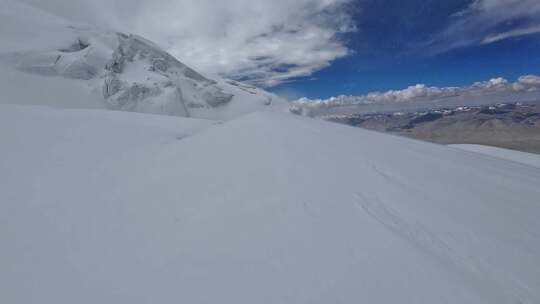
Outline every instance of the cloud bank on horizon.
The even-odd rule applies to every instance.
[[[226,1],[204,0],[96,0],[92,1],[78,0],[22,0],[48,11],[72,20],[142,35],[156,42],[188,65],[208,74],[217,74],[263,86],[273,86],[297,77],[307,76],[329,65],[333,60],[347,55],[350,51],[344,43],[339,39],[340,35],[354,30],[354,25],[346,7],[352,0],[230,0]]]
[[[527,75],[519,77],[518,81],[510,82],[503,78],[496,78],[485,81],[476,82],[470,86],[456,87],[431,87],[424,84],[419,84],[400,90],[391,90],[384,92],[372,92],[365,95],[357,96],[349,96],[343,95],[326,99],[312,99],[302,98],[294,102],[294,111],[308,115],[311,113],[328,109],[344,107],[372,105],[388,105],[392,106],[420,104],[428,102],[435,102],[441,105],[445,105],[453,101],[471,98],[471,102],[481,102],[498,97],[505,98],[512,98],[519,102],[519,98],[532,94],[540,98],[540,76],[534,75]]]

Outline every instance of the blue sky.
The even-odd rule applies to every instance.
[[[342,94],[358,95],[377,90],[399,90],[415,84],[425,84],[429,86],[461,86],[502,76],[512,82],[523,75],[540,73],[540,0],[239,0],[46,0],[18,0],[27,2],[74,21],[141,35],[155,42],[186,64],[209,77],[220,76],[248,82],[289,97],[325,98]]]
[[[309,76],[271,88],[275,92],[290,97],[326,98],[342,94],[357,95],[379,90],[399,89],[420,83],[432,86],[460,86],[496,77],[503,77],[512,81],[525,74],[540,74],[540,30],[521,35],[511,35],[523,29],[534,28],[538,23],[539,16],[522,10],[516,2],[491,0],[493,6],[488,6],[485,10],[475,7],[480,1],[464,0],[410,0],[406,1],[378,0],[358,1],[351,3],[349,8],[356,30],[339,37],[352,52],[348,56],[332,61],[329,67],[323,69]],[[485,42],[488,37],[500,37],[490,43]],[[510,33],[506,39],[501,39],[505,33]],[[531,3],[538,2],[523,0]]]

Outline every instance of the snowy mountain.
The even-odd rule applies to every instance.
[[[320,117],[326,120],[342,123],[367,129],[394,134],[441,144],[478,144],[534,153],[540,153],[540,105],[536,104],[509,103],[485,106],[466,106],[438,108],[429,108],[417,111],[382,112],[347,115],[333,115]]]
[[[0,50],[3,60],[0,77],[0,143],[0,303],[18,304],[37,303],[78,304],[209,303],[267,304],[330,303],[454,303],[467,304],[540,303],[540,167],[521,154],[487,152],[478,153],[365,130],[280,112],[278,103],[271,94],[238,83],[209,79],[186,67],[141,37],[79,27],[17,2],[0,0]],[[185,117],[111,111],[107,109],[173,114]]]
[[[536,303],[540,302],[540,238],[540,203],[540,168],[447,147],[286,114],[264,112],[252,114],[221,124],[203,120],[97,110],[68,110],[0,105],[0,243],[0,302],[5,303],[146,303],[150,302],[215,303]]]
[[[3,44],[0,50],[0,62],[4,63],[0,73],[11,75],[12,71],[6,71],[6,67],[30,74],[57,78],[56,82],[62,86],[82,86],[80,95],[91,95],[85,98],[94,100],[84,103],[78,103],[73,106],[94,107],[103,107],[108,109],[172,115],[188,117],[203,117],[219,119],[227,119],[263,108],[284,106],[284,102],[274,95],[254,87],[230,80],[219,79],[215,80],[207,78],[188,67],[150,41],[138,36],[108,31],[75,24],[32,7],[10,0],[1,0],[2,10],[0,14],[0,35]],[[41,80],[25,75],[18,83],[13,80],[1,86],[9,90],[34,90],[38,96],[42,88]],[[59,101],[52,101],[50,105],[58,105]]]

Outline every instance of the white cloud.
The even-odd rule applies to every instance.
[[[529,28],[518,29],[507,31],[502,33],[494,34],[488,36],[483,39],[482,44],[487,44],[492,43],[506,39],[510,38],[539,33],[540,31],[540,25],[536,25],[538,26],[527,27]]]
[[[111,27],[124,31],[137,33],[155,41],[187,64],[209,74],[219,74],[236,78],[248,79],[253,83],[269,86],[283,82],[295,77],[309,75],[316,71],[329,65],[332,60],[345,56],[349,53],[349,49],[338,38],[339,34],[353,30],[351,19],[346,6],[351,0],[199,0],[95,0],[91,1],[75,0],[24,0],[63,16],[87,23]]]
[[[540,1],[536,0],[476,0],[470,4],[467,9],[452,16],[452,21],[448,27],[433,41],[432,49],[436,52],[445,51],[450,49],[472,45],[492,43],[506,39],[533,34],[540,33]]]
[[[539,76],[531,75],[527,75],[519,78],[517,82],[513,84],[513,89],[516,91],[524,91],[531,92],[535,91],[540,90],[540,78]]]
[[[453,98],[459,98],[463,97],[482,100],[486,97],[501,96],[510,96],[519,97],[522,93],[540,92],[540,76],[532,75],[521,76],[516,82],[510,82],[503,78],[496,78],[486,81],[476,82],[470,86],[458,87],[430,87],[423,84],[412,86],[402,90],[392,90],[384,92],[372,92],[365,95],[357,96],[347,96],[343,95],[326,99],[311,99],[303,98],[296,101],[293,106],[300,110],[310,111],[320,109],[363,105],[392,104],[408,104],[428,102],[438,102],[442,104]]]

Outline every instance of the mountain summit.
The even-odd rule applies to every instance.
[[[0,13],[0,25],[3,42],[8,46],[0,50],[0,60],[10,67],[22,72],[43,76],[65,78],[58,81],[68,86],[70,81],[82,83],[90,89],[80,94],[90,94],[96,101],[94,106],[100,105],[108,109],[190,117],[199,117],[219,119],[227,119],[253,111],[284,106],[285,102],[276,96],[255,87],[231,80],[207,78],[184,64],[153,43],[139,36],[97,29],[82,25],[77,25],[29,6],[9,0],[2,0],[3,9]],[[26,90],[39,90],[39,84],[33,86],[34,81],[25,80],[23,85]],[[22,22],[23,18],[30,22]]]

